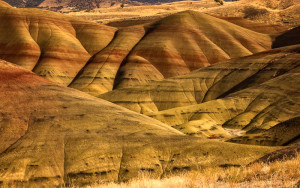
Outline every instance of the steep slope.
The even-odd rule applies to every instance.
[[[71,86],[77,89],[86,91],[90,90],[90,94],[96,95],[108,90],[106,87],[116,89],[141,84],[187,73],[194,70],[217,62],[226,59],[243,56],[269,49],[271,42],[271,36],[255,32],[223,20],[207,15],[192,11],[186,11],[180,13],[174,14],[152,24],[146,26],[146,33],[124,60],[118,69],[117,74],[111,74],[107,76],[101,65],[104,62],[92,62],[93,67],[98,67],[98,74],[91,73],[91,68],[87,67],[81,72]],[[95,82],[91,84],[91,80],[103,80],[103,76],[106,79],[111,79],[109,86],[103,86]]]
[[[100,95],[100,97],[140,113],[145,113],[159,111],[177,107],[201,103],[223,97],[231,93],[253,86],[257,85],[297,68],[299,65],[299,55],[300,45],[295,46],[276,49],[241,58],[234,59],[212,65],[195,71],[188,74],[159,81],[154,82],[149,84],[133,86],[129,88],[124,88],[120,89]]]
[[[22,66],[40,75],[63,85],[68,85],[77,74],[80,69],[84,66],[91,56],[105,47],[113,38],[116,29],[91,22],[83,21],[52,12],[36,9],[26,9],[2,8],[0,11],[0,29],[1,33],[0,40],[0,58]]]
[[[98,181],[108,181],[127,180],[138,175],[139,172],[148,171],[155,177],[159,177],[167,173],[185,170],[195,170],[200,167],[215,166],[226,164],[237,164],[244,165],[274,150],[274,148],[240,145],[206,140],[185,136],[181,133],[154,119],[135,113],[113,104],[78,91],[55,84],[24,69],[0,60],[0,96],[3,100],[0,104],[0,178],[1,186],[38,187],[44,186],[49,187],[60,185],[80,186]]]
[[[2,34],[0,38],[0,58],[24,67],[46,78],[66,86],[69,86],[96,96],[111,90],[149,82],[188,73],[196,69],[227,59],[249,55],[271,48],[272,37],[281,32],[281,27],[278,32],[276,27],[265,27],[265,32],[262,28],[258,29],[261,33],[240,26],[242,21],[237,25],[222,19],[192,11],[181,12],[144,26],[138,26],[119,29],[83,20],[44,10],[32,9],[0,8],[0,30]]]
[[[285,46],[300,44],[300,26],[298,26],[286,32],[281,35],[277,36],[273,42],[272,47],[273,48],[277,48]]]
[[[145,31],[144,27],[140,26],[131,27],[119,29],[116,33],[113,41],[103,50],[94,56],[81,71],[78,75],[69,86],[85,92],[90,94],[96,96],[102,93],[113,90],[113,86],[116,78],[117,73],[121,64],[130,52],[133,47],[137,44],[144,35]]]
[[[242,129],[251,133],[257,132],[268,129],[280,123],[295,117],[300,114],[299,97],[299,87],[300,45],[268,51],[242,58],[234,59],[203,68],[185,75],[155,82],[147,85],[143,85],[116,90],[99,96],[100,97],[130,109],[137,112],[143,113],[159,120],[187,134],[195,135],[203,137],[209,137],[213,135],[219,137],[231,137],[222,127],[233,129]]]

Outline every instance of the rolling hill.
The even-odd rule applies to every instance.
[[[264,131],[290,119],[295,118],[299,115],[299,66],[299,45],[280,48],[246,57],[234,59],[225,62],[212,65],[198,70],[185,75],[151,83],[146,85],[133,86],[129,88],[118,89],[101,95],[99,97],[137,112],[142,113],[159,120],[187,134],[203,137],[207,138],[213,136],[221,138],[227,138],[234,136],[229,134],[224,128],[245,131],[250,134]],[[291,140],[295,137],[291,136],[286,140]],[[299,131],[294,133],[299,136]]]
[[[180,172],[187,170],[195,170],[200,167],[216,166],[226,164],[244,165],[272,151],[277,148],[251,146],[205,140],[184,135],[178,131],[158,121],[143,115],[138,114],[108,102],[91,96],[82,92],[56,84],[20,67],[1,60],[0,65],[0,97],[5,100],[0,103],[0,178],[1,186],[24,186],[31,187],[68,185],[80,186],[100,181],[124,181],[137,176],[141,172],[149,172],[155,177],[159,177],[165,174]],[[210,160],[214,160],[213,165]]]
[[[249,55],[271,48],[272,38],[285,30],[266,26],[265,31],[259,32],[232,23],[228,21],[193,11],[186,11],[172,15],[150,24],[119,29],[44,10],[34,9],[20,9],[4,7],[0,9],[0,20],[7,20],[0,23],[0,58],[24,67],[48,79],[66,86],[72,87],[96,96],[102,93],[115,89],[149,82],[183,74],[204,67],[222,60]]]
[[[208,168],[234,168],[244,166],[268,154],[283,147],[276,146],[298,146],[300,142],[299,116],[300,112],[300,44],[297,44],[299,28],[287,31],[287,27],[252,22],[241,18],[214,16],[194,11],[185,11],[140,24],[132,24],[128,27],[113,27],[45,10],[30,8],[14,8],[0,0],[0,187],[79,187],[92,185],[96,183],[129,181],[141,174],[149,174],[153,178],[162,178],[171,175],[202,170]],[[42,1],[23,1],[19,3],[34,5],[62,3],[62,7],[78,1],[71,0],[67,1],[46,0]],[[284,9],[294,6],[286,7],[280,4],[267,8]],[[84,7],[87,1],[80,1],[80,7]],[[97,7],[97,1],[93,1],[92,5]],[[260,6],[271,6],[267,3]]]

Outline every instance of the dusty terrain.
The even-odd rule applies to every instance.
[[[70,187],[95,186],[142,186],[146,184],[168,186],[219,186],[271,186],[299,186],[299,157],[300,131],[299,127],[300,107],[300,60],[299,27],[288,30],[299,23],[297,19],[298,1],[255,0],[226,3],[222,6],[212,1],[180,2],[163,5],[101,9],[65,14],[34,8],[14,8],[0,0],[0,187],[41,187],[66,186]],[[256,6],[259,10],[264,8],[269,12],[258,11],[259,15],[245,15],[245,6]],[[293,16],[289,17],[281,16],[288,13]],[[138,12],[142,12],[142,16],[136,16]],[[282,25],[273,25],[267,23],[277,23]],[[186,10],[188,6],[195,10]],[[232,15],[241,17],[223,17]]]
[[[126,6],[123,8],[118,7],[94,9],[88,12],[84,11],[78,12],[71,12],[70,14],[75,16],[84,18],[90,20],[94,20],[98,22],[114,26],[122,26],[133,25],[151,22],[174,13],[187,10],[192,10],[207,13],[211,15],[217,16],[236,17],[240,17],[262,23],[271,24],[277,24],[291,26],[298,26],[300,22],[300,17],[298,12],[300,11],[300,0],[286,0],[282,1],[276,0],[269,0],[265,1],[259,0],[243,0],[231,2],[225,2],[222,6],[212,0],[203,0],[201,1],[185,1],[161,4],[162,5],[132,6]]]
[[[171,15],[152,23],[141,26],[118,28],[108,26],[44,10],[34,9],[20,9],[4,7],[0,9],[0,19],[7,20],[0,23],[1,34],[0,39],[0,58],[24,67],[52,81],[75,88],[96,96],[102,93],[115,89],[181,75],[223,60],[248,55],[270,49],[272,44],[272,39],[288,29],[283,26],[262,25],[253,23],[249,25],[249,21],[243,20],[229,20],[218,18],[194,11],[185,11]]]

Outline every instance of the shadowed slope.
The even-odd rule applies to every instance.
[[[118,106],[75,90],[57,85],[26,70],[6,62],[0,61],[0,98],[5,99],[0,105],[0,139],[1,143],[0,154],[0,179],[1,185],[14,186],[42,186],[67,185],[71,183],[78,186],[99,181],[106,181],[127,180],[136,176],[140,172],[147,171],[158,177],[170,172],[176,172],[186,170],[195,170],[200,167],[215,166],[230,163],[244,165],[274,150],[273,148],[240,145],[206,140],[185,136],[178,131],[156,120],[130,111]]]
[[[0,8],[0,30],[1,34],[0,39],[0,58],[4,59],[29,69],[42,76],[59,83],[67,85],[71,82],[78,72],[86,63],[91,56],[105,47],[112,39],[116,29],[91,22],[76,20],[57,13],[36,9],[28,9]]]
[[[187,134],[195,135],[203,137],[208,137],[214,135],[218,137],[228,137],[230,136],[221,126],[232,129],[241,129],[253,132],[268,129],[282,122],[295,117],[300,113],[299,100],[299,68],[300,64],[299,57],[299,45],[269,51],[242,58],[234,59],[203,68],[188,74],[152,83],[152,84],[120,89],[101,95],[100,97],[135,111],[146,114],[163,122]]]
[[[272,48],[277,48],[292,45],[300,44],[300,26],[297,27],[292,29],[275,38],[275,39],[272,45]]]

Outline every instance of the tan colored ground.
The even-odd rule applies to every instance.
[[[193,171],[200,167],[204,168],[226,164],[245,165],[277,148],[251,146],[207,140],[187,136],[176,130],[158,121],[73,89],[58,85],[36,75],[22,68],[0,60],[0,96],[3,100],[0,104],[0,183],[11,187],[16,186],[23,187],[65,185],[71,184],[81,186],[87,183],[95,183],[100,179],[104,181],[117,181],[128,180],[136,176],[141,172],[148,172],[157,178],[175,172],[181,172],[186,170]]]
[[[99,187],[108,188],[138,188],[142,187],[153,188],[188,188],[192,187],[195,188],[212,187],[233,188],[231,187],[248,188],[283,187],[296,188],[300,186],[300,178],[299,180],[300,173],[298,169],[300,168],[300,156],[299,153],[296,157],[286,161],[286,160],[273,162],[269,164],[260,163],[256,163],[246,167],[237,167],[217,168],[199,169],[199,171],[191,173],[188,172],[177,175],[169,176],[162,179],[155,179],[146,174],[142,174],[137,178],[125,183],[113,183],[103,184],[97,183],[91,186],[93,188]]]
[[[144,85],[133,86],[129,88],[117,89],[99,96],[104,99],[125,107],[129,109],[149,116],[159,120],[169,125],[186,134],[200,137],[211,138],[228,138],[233,136],[229,134],[222,128],[241,129],[246,130],[250,134],[267,130],[299,115],[299,68],[299,45],[289,47],[281,48],[241,58],[233,59],[222,63],[218,63],[198,70],[185,75],[151,83]],[[271,145],[281,145],[292,140],[299,135],[299,129],[293,129],[290,134],[282,134],[282,131],[276,131],[280,135],[266,133],[265,138],[256,144]],[[243,140],[250,139],[244,143],[253,143],[256,141],[250,135]],[[283,141],[277,140],[279,136]]]
[[[68,16],[58,13],[37,9],[22,9],[2,7],[0,11],[0,19],[5,21],[0,23],[0,58],[24,67],[48,79],[66,86],[72,87],[96,96],[114,89],[159,80],[173,76],[181,75],[222,60],[249,55],[266,50],[271,48],[272,38],[284,32],[287,28],[278,26],[266,26],[243,20],[229,20],[218,18],[194,11],[185,11],[168,16],[153,23],[142,26],[116,28],[89,21]]]
[[[213,15],[219,16],[236,17],[244,17],[257,22],[272,24],[280,24],[292,26],[296,26],[300,24],[300,16],[298,12],[300,11],[300,4],[299,0],[286,0],[282,1],[276,0],[243,0],[232,2],[225,2],[223,6],[218,5],[214,0],[204,0],[202,1],[185,1],[170,3],[159,5],[135,6],[124,7],[123,9],[119,7],[96,9],[89,12],[73,12],[69,14],[87,19],[114,26],[136,25],[137,24],[148,23],[174,13],[187,10],[191,10],[203,12]]]

